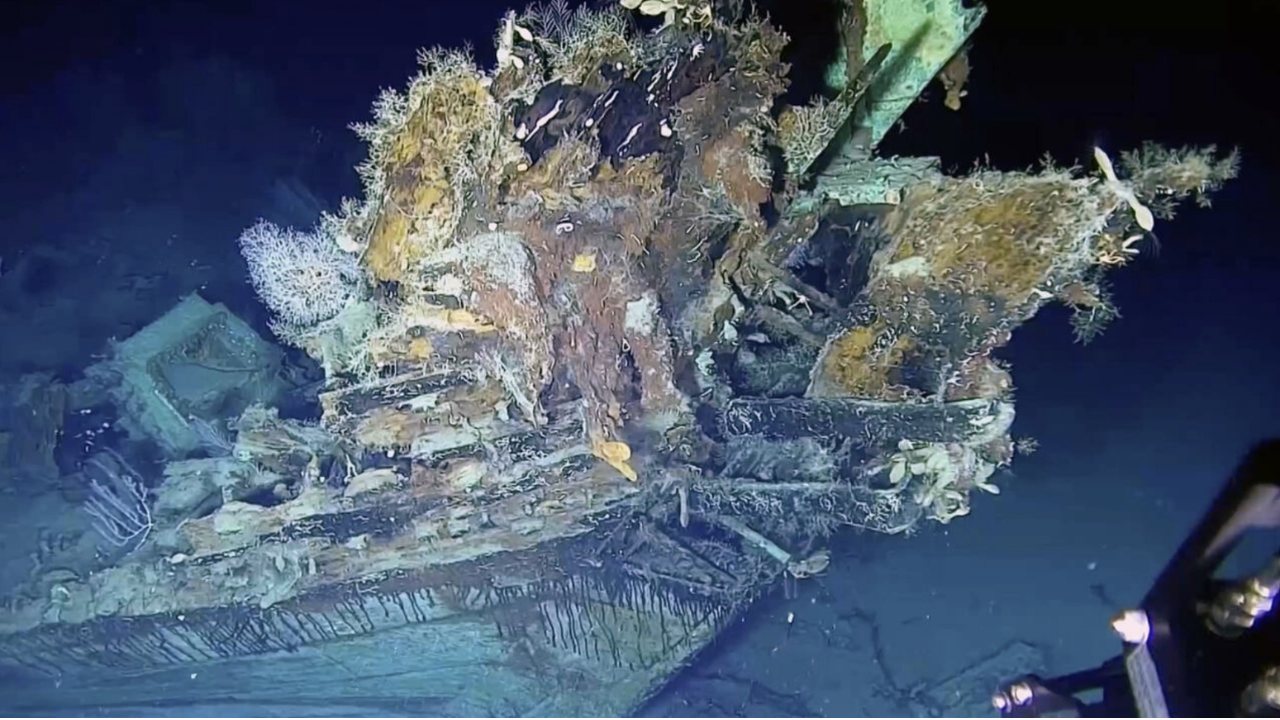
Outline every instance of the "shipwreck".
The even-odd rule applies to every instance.
[[[1087,340],[1115,316],[1104,275],[1146,249],[1152,229],[1183,199],[1201,200],[1235,171],[1235,156],[1208,149],[1098,149],[1093,167],[946,174],[930,157],[880,157],[875,149],[912,101],[935,81],[958,110],[968,73],[967,46],[985,11],[954,0],[840,0],[839,49],[819,96],[788,105],[787,34],[743,1],[629,0],[576,11],[554,2],[506,14],[495,33],[497,66],[482,69],[464,51],[428,50],[405,90],[383,92],[365,125],[364,193],[308,230],[254,224],[240,240],[280,341],[304,349],[324,371],[315,420],[281,410],[296,388],[281,350],[224,308],[192,295],[67,386],[47,377],[24,387],[0,447],[14,477],[55,473],[63,485],[98,489],[98,529],[117,549],[94,568],[64,568],[51,541],[27,584],[10,592],[0,616],[0,666],[30,682],[30,706],[77,703],[126,707],[160,700],[278,702],[444,715],[629,714],[766,589],[822,572],[833,532],[908,533],[932,523],[964,522],[973,493],[996,492],[996,472],[1016,456],[1012,374],[995,354],[1047,302],[1070,305],[1076,334]],[[67,429],[88,411],[107,413],[127,441],[110,447]],[[72,441],[83,462],[69,475],[43,459]],[[156,474],[130,450],[143,445],[160,457]]]

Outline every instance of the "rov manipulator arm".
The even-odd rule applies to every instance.
[[[1273,555],[1261,569],[1244,579],[1227,580],[1215,576],[1226,558],[1248,532],[1280,527],[1280,440],[1267,440],[1252,449],[1154,583],[1139,608],[1122,612],[1112,623],[1124,642],[1123,652],[1095,668],[1049,679],[1026,675],[1002,686],[993,696],[993,703],[1004,717],[1089,716],[1195,717],[1274,716],[1280,712],[1280,621],[1271,610],[1280,586],[1280,554]],[[1080,697],[1090,691],[1101,691],[1101,699],[1087,702]]]

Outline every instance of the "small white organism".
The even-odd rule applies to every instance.
[[[687,0],[620,0],[622,6],[629,10],[637,10],[642,14],[650,16],[664,16],[663,28],[671,25],[675,22],[678,12],[682,13],[681,21],[688,25],[708,23],[712,17],[712,11],[710,3],[698,3]]]
[[[1100,147],[1094,147],[1094,156],[1105,178],[1107,187],[1121,199],[1128,204],[1134,214],[1137,223],[1144,231],[1151,232],[1154,227],[1154,217],[1152,211],[1139,201],[1131,188],[1119,180],[1115,173],[1112,161],[1106,153]]]

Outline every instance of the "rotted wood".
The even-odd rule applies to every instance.
[[[872,261],[876,255],[893,241],[884,230],[883,219],[893,208],[887,205],[868,205],[842,206],[829,203],[817,227],[803,245],[803,257],[792,259],[792,265],[798,269],[816,271],[814,280],[838,307],[847,308],[872,282]]]
[[[749,255],[749,260],[753,268],[763,275],[766,283],[782,283],[790,288],[815,307],[829,313],[835,313],[839,311],[839,307],[835,301],[825,293],[799,279],[794,273],[775,266],[759,254],[754,252]]]
[[[811,328],[793,314],[768,305],[758,304],[753,306],[746,317],[745,326],[758,326],[765,329],[767,334],[771,337],[781,334],[778,339],[790,338],[812,348],[821,348],[826,344],[827,337]]]
[[[357,416],[389,405],[393,407],[417,397],[463,385],[471,380],[466,373],[460,370],[435,370],[427,372],[415,372],[368,383],[360,384],[329,392],[321,393],[320,398],[326,419]]]
[[[484,456],[501,457],[510,465],[533,461],[553,454],[569,446],[582,443],[584,431],[581,415],[571,412],[569,407],[563,405],[551,410],[549,424],[536,429],[529,427],[525,429],[515,428],[508,434],[488,436],[471,443],[446,449],[432,455],[430,461],[433,465],[465,457],[480,457]]]
[[[601,558],[608,557],[615,559],[627,574],[666,585],[680,585],[696,593],[716,597],[746,597],[766,579],[768,569],[756,562],[726,535],[711,526],[699,524],[693,534],[676,527],[668,528],[663,523],[652,518],[636,516],[612,525],[604,540],[592,554],[589,563],[601,562]]]
[[[801,325],[808,326],[815,313],[821,313],[832,327],[808,328],[825,332],[847,326],[853,318],[853,307],[872,283],[872,261],[893,239],[883,230],[882,219],[893,207],[885,205],[842,206],[834,202],[825,202],[799,218],[784,220],[762,245],[751,252],[745,268],[739,272],[739,282],[751,285],[782,284],[800,298],[788,311]],[[790,332],[808,343],[811,339],[802,333]]]
[[[1012,416],[1012,406],[1002,402],[989,400],[970,400],[947,403],[894,403],[848,398],[739,398],[729,401],[722,413],[723,431],[730,436],[759,435],[769,439],[824,438],[850,437],[889,440],[907,438],[929,442],[969,442],[988,433],[991,425],[1004,425],[996,420],[1000,416]]]
[[[279,682],[330,688],[338,695],[351,691],[347,684],[379,678],[375,643],[406,642],[447,662],[423,669],[426,676],[437,679],[441,670],[471,664],[485,669],[484,676],[468,673],[477,690],[487,683],[518,682],[527,669],[521,662],[526,653],[540,657],[538,681],[554,686],[560,681],[559,662],[572,662],[575,679],[592,687],[610,687],[641,667],[674,665],[713,636],[738,611],[741,598],[704,590],[698,576],[686,579],[677,572],[636,575],[609,564],[583,561],[599,541],[581,537],[546,542],[538,547],[441,566],[385,573],[373,578],[313,588],[288,601],[265,608],[237,604],[134,617],[100,617],[84,623],[46,625],[34,631],[5,637],[0,657],[39,676],[54,676],[74,689],[107,673],[130,672],[130,681],[115,701],[144,702],[180,668],[184,678],[194,664],[231,659],[257,678],[281,673],[275,682],[256,684],[259,693],[279,692]],[[218,698],[227,691],[216,686],[196,688],[196,697]],[[601,532],[630,521],[609,520],[602,523]],[[469,642],[446,642],[457,632]],[[625,715],[629,708],[618,706],[608,712]]]

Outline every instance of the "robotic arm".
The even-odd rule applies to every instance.
[[[1280,526],[1280,439],[1259,444],[1249,453],[1201,520],[1172,558],[1138,608],[1122,612],[1111,624],[1124,643],[1122,653],[1092,669],[1050,679],[1025,675],[1001,686],[991,700],[1003,717],[1274,717],[1280,715],[1280,619],[1270,611],[1280,588],[1280,554],[1274,555],[1264,567],[1242,580],[1221,580],[1214,574],[1247,532]]]

